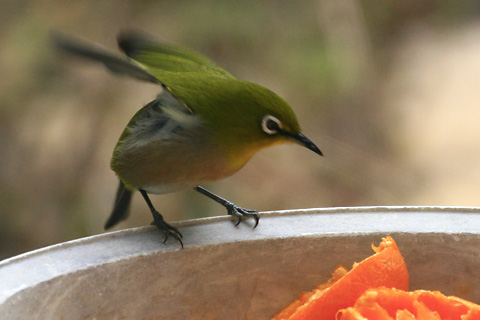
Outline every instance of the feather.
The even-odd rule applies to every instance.
[[[93,61],[101,63],[109,70],[116,74],[125,75],[141,80],[158,84],[161,82],[157,78],[144,69],[128,60],[111,53],[101,48],[86,43],[82,41],[65,36],[59,33],[51,33],[51,40],[56,48],[58,50]]]
[[[116,195],[114,207],[111,214],[109,218],[104,226],[105,229],[109,229],[117,224],[121,221],[127,219],[129,213],[131,200],[132,196],[132,192],[125,187],[124,183],[120,180]]]
[[[174,45],[165,43],[153,37],[143,33],[133,32],[121,32],[117,38],[118,44],[121,50],[129,57],[145,66],[147,70],[155,69],[155,73],[163,71],[176,73],[197,72],[214,75],[223,78],[234,78],[230,73],[219,67],[212,61],[208,58],[196,52]]]
[[[195,134],[202,123],[200,117],[192,112],[175,98],[168,90],[164,90],[156,99],[146,105],[135,115],[127,126],[125,136],[121,139],[122,143],[125,148],[137,148],[148,144],[154,140],[160,141],[162,140],[170,143],[187,138]]]

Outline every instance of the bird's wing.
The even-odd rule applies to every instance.
[[[129,145],[137,147],[144,144],[148,144],[152,140],[173,140],[184,137],[193,129],[201,125],[201,121],[197,115],[193,114],[191,110],[183,104],[167,90],[164,90],[155,100],[147,104],[134,115],[128,124],[121,136],[119,141],[126,141],[129,136]]]
[[[161,83],[156,77],[143,68],[122,57],[116,55],[106,50],[88,43],[57,33],[51,33],[51,40],[56,49],[61,51],[94,61],[102,63],[106,68],[115,73],[118,74],[130,76],[137,79],[154,83],[159,84]]]
[[[208,58],[198,53],[185,48],[165,43],[151,36],[135,32],[121,32],[117,38],[118,44],[121,50],[130,58],[144,66],[150,71],[161,79],[162,77],[162,72],[173,73],[185,73],[198,72],[225,78],[234,78],[227,71],[219,67],[212,61]]]
[[[172,79],[172,74],[167,75],[160,72],[155,73],[164,76],[160,80],[157,76],[148,71],[144,65],[140,64],[134,60],[119,56],[93,44],[83,41],[58,33],[51,33],[51,39],[53,44],[57,50],[96,62],[103,64],[109,70],[117,74],[128,76],[141,80],[161,85],[164,89],[165,93],[160,96],[164,100],[166,96],[170,97],[169,105],[183,113],[192,113],[191,109],[179,99],[174,94],[169,86]],[[191,74],[187,74],[187,77],[191,77]],[[177,48],[179,52],[183,49]]]
[[[162,85],[178,103],[176,109],[184,113],[194,113],[194,108],[188,104],[188,90],[195,89],[197,94],[203,90],[198,84],[199,79],[236,79],[226,71],[216,65],[209,59],[199,54],[184,48],[162,43],[146,36],[132,33],[124,33],[119,36],[119,46],[128,55],[130,59],[119,56],[93,44],[63,35],[59,33],[51,33],[51,39],[53,44],[58,50],[96,62],[103,64],[109,70],[117,74],[129,76],[141,80]]]

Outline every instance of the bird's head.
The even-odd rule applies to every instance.
[[[289,104],[273,92],[266,88],[256,84],[239,80],[236,84],[226,87],[222,90],[215,90],[217,95],[209,100],[212,107],[206,115],[211,126],[211,131],[216,133],[215,138],[221,146],[225,148],[242,163],[241,157],[246,162],[253,154],[262,149],[276,144],[292,142],[307,148],[322,156],[322,153],[316,145],[302,133],[296,116]]]

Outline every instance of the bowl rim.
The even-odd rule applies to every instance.
[[[185,250],[234,242],[259,241],[293,237],[329,237],[351,235],[406,233],[463,234],[480,235],[480,207],[429,206],[365,206],[361,207],[339,207],[261,212],[260,226],[252,230],[253,223],[249,220],[235,227],[230,216],[219,216],[172,222],[184,235]],[[0,261],[0,305],[20,291],[53,278],[100,265],[152,254],[175,251],[181,254],[182,250],[176,241],[170,240],[163,246],[163,239],[154,226],[143,226],[90,236],[56,244],[28,252]]]

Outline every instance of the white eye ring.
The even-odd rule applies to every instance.
[[[270,135],[272,135],[277,134],[280,129],[282,129],[282,123],[275,117],[271,115],[267,115],[263,117],[261,125],[262,125],[262,130],[266,133]]]

